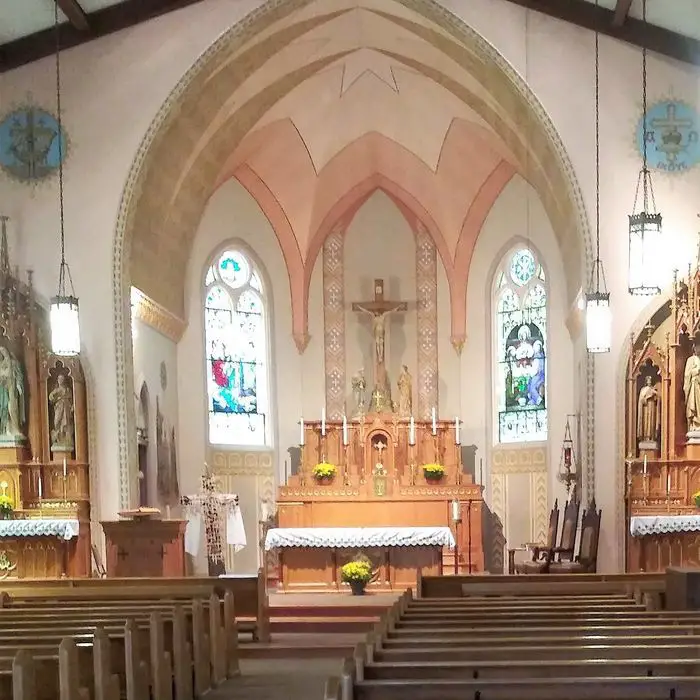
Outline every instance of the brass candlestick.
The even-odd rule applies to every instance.
[[[416,479],[416,473],[415,450],[415,443],[409,443],[409,447],[410,455],[409,459],[410,463],[410,467],[411,485],[415,487]]]
[[[348,458],[349,448],[348,444],[344,444],[344,451],[343,449],[344,457],[344,486],[350,486],[349,473],[349,467]]]
[[[306,480],[305,457],[305,444],[300,444],[300,461],[299,478],[300,484],[303,488],[306,484]]]

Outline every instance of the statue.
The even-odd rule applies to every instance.
[[[385,348],[385,336],[386,332],[385,325],[385,318],[390,312],[386,311],[382,313],[374,313],[372,319],[375,350],[375,361],[377,366],[384,366]]]
[[[639,393],[638,401],[637,424],[637,437],[639,442],[656,442],[660,423],[660,399],[658,391],[654,385],[652,376],[646,375],[645,382]]]
[[[53,410],[53,425],[51,431],[51,447],[55,450],[72,450],[74,446],[74,414],[73,395],[65,374],[61,373],[57,377],[56,387],[49,394],[48,398]]]
[[[398,408],[399,416],[403,418],[408,417],[412,414],[412,378],[406,365],[402,365],[402,369],[397,382],[399,395]]]
[[[15,444],[24,442],[25,436],[21,430],[25,422],[25,409],[24,374],[21,364],[4,346],[0,346],[0,442]]]
[[[693,353],[687,360],[685,365],[683,390],[685,398],[686,408],[686,415],[688,427],[688,433],[697,433],[700,438],[700,338],[696,338],[693,344]]]
[[[356,416],[361,416],[365,414],[366,410],[366,380],[364,374],[364,368],[360,368],[357,374],[352,378],[351,382],[356,406],[355,413]]]

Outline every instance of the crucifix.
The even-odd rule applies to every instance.
[[[386,318],[390,313],[407,311],[407,302],[401,301],[389,301],[384,298],[384,279],[374,279],[374,300],[352,303],[352,311],[370,314],[372,318],[374,345],[373,351],[374,377],[374,388],[372,392],[370,407],[370,412],[392,412],[391,389],[385,362]]]

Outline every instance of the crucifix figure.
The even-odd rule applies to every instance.
[[[400,301],[390,301],[384,299],[384,281],[380,279],[374,279],[374,299],[369,301],[352,303],[352,310],[357,312],[370,314],[372,318],[374,345],[373,351],[374,373],[374,387],[371,400],[370,411],[383,412],[393,410],[390,385],[385,360],[386,318],[389,314],[396,312],[402,312],[407,310],[407,303]]]

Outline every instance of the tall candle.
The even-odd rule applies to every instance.
[[[667,495],[670,495],[671,485],[671,476],[669,472],[667,475]]]
[[[414,417],[412,416],[410,417],[409,432],[409,444],[411,445],[415,445],[415,428]]]
[[[643,468],[643,473],[645,477],[647,474],[647,455],[644,455]]]
[[[484,459],[480,458],[479,475],[479,484],[483,486],[483,460]]]
[[[432,433],[433,435],[437,435],[437,420],[436,409],[434,406],[432,409]]]
[[[67,477],[67,464],[65,456],[63,459],[63,476],[65,480]]]
[[[326,411],[324,406],[322,409],[321,431],[322,436],[326,436]]]
[[[300,436],[299,445],[303,447],[305,443],[304,426],[304,422],[303,415],[300,420]]]
[[[460,421],[459,417],[455,417],[455,443],[456,445],[460,445]]]
[[[43,496],[43,486],[42,479],[41,475],[39,475],[38,482],[38,490],[39,500],[42,500]]]
[[[456,522],[461,520],[461,508],[459,500],[455,498],[452,502],[452,520]]]
[[[342,427],[343,435],[343,446],[347,446],[348,444],[348,426],[346,416],[344,413],[343,418],[343,423]]]

